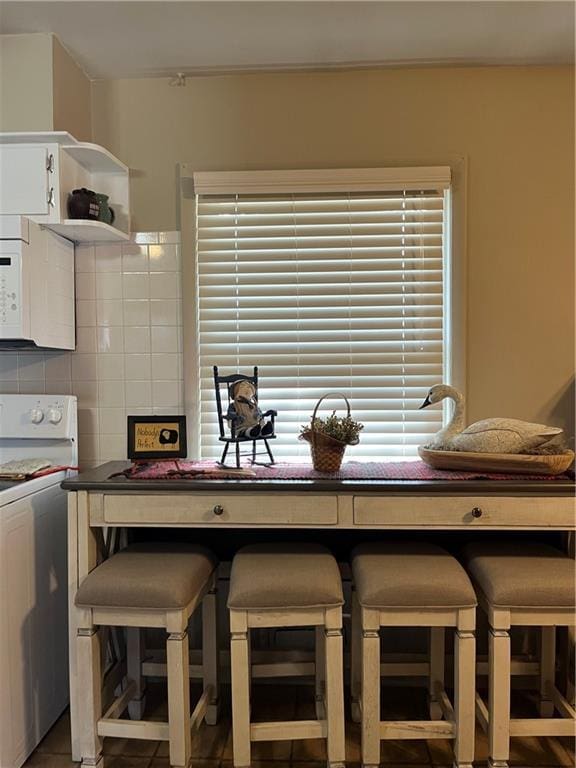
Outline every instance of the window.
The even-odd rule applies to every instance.
[[[448,234],[450,168],[371,169],[367,170],[193,174],[196,199],[196,340],[199,368],[200,456],[213,457],[218,439],[211,366],[218,365],[222,372],[250,371],[257,364],[260,372],[260,405],[278,410],[275,456],[278,461],[309,457],[309,448],[296,439],[300,425],[308,422],[317,399],[327,392],[343,392],[350,400],[353,416],[365,424],[360,444],[347,452],[348,460],[417,457],[417,448],[442,426],[442,409],[418,409],[430,386],[443,380],[448,368]],[[325,415],[343,401],[325,401]]]

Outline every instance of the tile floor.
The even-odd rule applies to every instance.
[[[305,718],[314,717],[313,689],[307,686],[273,685],[254,686],[253,715],[255,720]],[[253,767],[260,768],[318,768],[325,765],[326,757],[323,743],[317,739],[302,741],[253,744]],[[193,768],[232,768],[232,749],[229,689],[223,689],[223,706],[219,724],[211,727],[203,725],[193,743]],[[397,741],[381,742],[381,764],[393,768],[412,768],[449,766],[453,763],[450,743],[442,740],[424,741]],[[519,738],[512,740],[510,765],[548,768],[574,766],[574,746],[572,740],[549,738]],[[105,768],[169,768],[168,746],[166,742],[142,741],[106,738],[104,744]],[[70,768],[77,765],[70,760],[69,716],[65,712],[26,763],[28,768]],[[384,688],[382,718],[425,717],[426,707],[425,691],[420,688]],[[161,684],[151,684],[148,691],[146,716],[152,719],[165,719],[165,701]],[[357,768],[360,762],[360,730],[357,724],[346,722],[347,761],[351,768]],[[487,765],[487,740],[483,733],[477,730],[476,765]],[[519,715],[528,714],[530,701],[520,700],[516,705]],[[193,685],[192,696],[196,697],[200,691]]]

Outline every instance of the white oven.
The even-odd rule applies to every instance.
[[[35,347],[65,349],[74,349],[75,340],[74,285],[74,244],[24,217],[16,216],[0,216],[0,346]]]

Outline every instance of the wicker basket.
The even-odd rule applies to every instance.
[[[350,405],[348,400],[344,394],[335,392],[326,394],[317,402],[312,416],[310,429],[299,436],[299,439],[308,442],[310,445],[313,466],[315,470],[328,473],[334,473],[338,472],[341,466],[346,447],[348,444],[356,444],[358,440],[353,443],[345,443],[314,429],[314,423],[318,409],[323,400],[329,397],[340,397],[344,399],[347,409],[347,416],[350,416]]]

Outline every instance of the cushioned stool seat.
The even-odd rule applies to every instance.
[[[339,568],[334,558],[327,549],[319,545],[309,544],[288,545],[274,544],[252,545],[241,548],[234,558],[231,572],[228,605],[231,610],[307,608],[340,606],[344,603]]]
[[[373,608],[388,607],[471,607],[476,605],[476,596],[466,572],[454,557],[440,547],[427,543],[407,543],[379,542],[360,545],[352,551],[352,564],[354,583],[360,605]]]
[[[573,736],[576,716],[573,706],[556,687],[556,626],[575,626],[576,587],[574,561],[556,548],[536,542],[519,540],[504,542],[479,541],[468,544],[463,550],[463,560],[476,587],[480,604],[487,614],[489,625],[489,694],[487,703],[477,695],[478,721],[489,736],[489,765],[505,768],[509,757],[511,736]],[[515,718],[511,716],[510,699],[512,665],[510,631],[513,626],[540,627],[539,704],[540,718]]]
[[[213,573],[216,563],[212,554],[202,547],[184,544],[140,544],[131,546],[109,558],[88,575],[76,594],[76,605],[83,607],[123,607],[153,609],[183,609],[203,587]]]
[[[233,755],[235,768],[248,768],[251,764],[251,741],[284,741],[293,739],[316,738],[325,740],[329,768],[344,768],[345,754],[344,725],[342,607],[344,602],[339,567],[332,554],[322,546],[302,542],[289,544],[274,543],[245,546],[235,555],[231,569],[228,605],[230,611]],[[290,674],[298,674],[298,664],[288,661],[265,664],[252,664],[250,650],[250,629],[255,628],[277,628],[307,627],[314,629],[316,641],[314,672],[316,687],[316,720],[299,720],[260,722],[251,722],[251,677],[273,677],[277,667],[290,667]]]
[[[463,552],[469,573],[492,605],[502,607],[572,607],[576,606],[576,590],[574,561],[558,550],[550,546],[532,542],[524,542],[513,545],[505,542],[489,543],[476,542],[465,547]]]
[[[352,718],[362,724],[362,763],[364,768],[376,768],[380,763],[380,740],[422,738],[446,738],[454,740],[454,764],[460,768],[471,768],[474,755],[475,629],[476,596],[469,578],[459,562],[442,548],[426,542],[381,541],[359,545],[353,550],[351,561],[353,575],[351,671]],[[413,721],[401,720],[380,720],[381,676],[401,673],[396,663],[381,665],[380,629],[390,627],[414,627],[429,630],[428,686],[430,719]],[[446,628],[452,628],[454,636],[454,695],[452,704],[446,692],[444,677]]]

